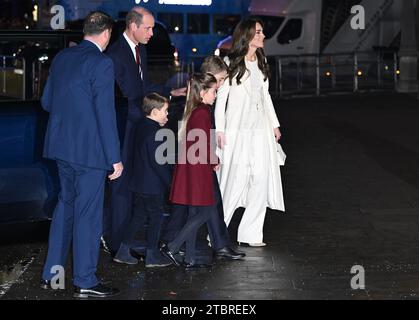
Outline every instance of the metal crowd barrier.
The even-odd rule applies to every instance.
[[[276,96],[297,95],[301,94],[318,96],[324,93],[335,92],[349,92],[389,90],[394,90],[399,77],[398,62],[398,54],[393,50],[384,50],[369,52],[346,52],[331,54],[278,55],[268,57],[271,75],[270,80],[270,92]],[[197,59],[179,62],[175,75],[178,86],[185,83],[187,75],[198,69],[204,57],[197,57]]]
[[[397,84],[399,75],[398,64],[398,53],[393,51],[378,51],[374,52],[348,52],[332,54],[281,55],[268,57],[271,72],[270,83],[271,93],[276,96],[297,95],[313,95],[318,96],[325,93],[334,92],[354,92],[363,91],[394,90]],[[0,56],[0,96],[7,99],[12,98],[25,100],[28,82],[26,78],[28,75],[27,68],[31,66],[33,97],[39,98],[41,91],[42,70],[45,66],[38,61],[27,67],[24,57]],[[181,60],[176,62],[173,66],[169,66],[161,61],[155,61],[149,67],[151,81],[175,87],[185,86],[189,75],[199,69],[204,57],[197,57],[186,61]]]
[[[376,52],[348,52],[332,54],[310,55],[287,55],[270,57],[269,61],[274,77],[271,77],[271,90],[275,95],[280,96],[291,94],[301,94],[314,95],[318,96],[323,93],[332,92],[351,92],[379,90],[394,90],[397,83],[399,74],[398,65],[398,56],[396,52],[392,51],[378,51]]]

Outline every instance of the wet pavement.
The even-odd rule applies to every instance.
[[[134,266],[118,265],[102,252],[98,269],[98,276],[120,288],[123,292],[113,299],[221,299],[265,300],[291,299],[419,299],[419,101],[413,96],[397,94],[361,94],[354,96],[336,96],[324,98],[303,98],[276,101],[282,127],[282,146],[287,155],[286,166],[282,168],[286,214],[268,210],[265,225],[264,241],[269,245],[261,248],[243,248],[247,255],[242,261],[218,261],[212,269],[191,272],[169,267],[161,269],[145,268],[143,262]],[[72,299],[71,264],[67,269],[66,291],[45,291],[38,287],[43,261],[46,252],[47,224],[34,224],[0,227],[0,299]],[[354,265],[361,265],[365,271],[365,289],[354,290],[351,286],[351,278],[362,274],[350,272]],[[240,209],[232,223],[231,234],[234,240]]]

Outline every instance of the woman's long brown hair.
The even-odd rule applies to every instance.
[[[233,78],[237,75],[236,81],[239,86],[241,82],[241,79],[246,72],[245,57],[249,49],[249,46],[256,33],[256,23],[259,23],[263,28],[263,24],[260,20],[253,18],[248,18],[250,19],[243,20],[238,24],[234,30],[232,38],[232,47],[228,55],[230,61],[229,70],[229,80],[231,86]],[[258,66],[264,76],[264,82],[269,76],[269,68],[262,48],[258,48],[256,51],[256,55],[258,60]]]

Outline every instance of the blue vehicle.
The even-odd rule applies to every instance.
[[[187,60],[212,54],[216,48],[219,41],[232,33],[233,29],[243,16],[247,16],[251,0],[163,0],[99,1],[62,0],[58,2],[64,6],[66,14],[66,20],[70,21],[73,20],[83,19],[87,13],[93,10],[101,10],[109,14],[116,20],[123,19],[128,11],[135,5],[143,6],[153,12],[156,16],[157,20],[163,23],[166,27],[168,31],[172,42],[178,51],[177,53],[180,60]]]
[[[43,158],[43,143],[49,114],[42,109],[39,101],[46,81],[51,63],[55,55],[64,48],[78,44],[84,36],[81,31],[55,30],[44,30],[38,31],[32,30],[14,31],[0,31],[0,189],[0,224],[47,220],[51,218],[56,203],[59,190],[59,181],[55,161]],[[149,48],[150,69],[158,77],[164,73],[159,69],[155,72],[155,66],[159,64],[166,68],[166,64],[170,62],[168,57],[162,56],[159,49],[163,49],[167,52],[164,29],[156,23],[154,42]],[[126,99],[116,99],[116,114],[121,137],[127,109]],[[174,108],[169,119],[170,129],[176,125],[179,112]]]
[[[0,31],[0,151],[0,206],[0,223],[10,223],[46,220],[51,218],[57,199],[59,188],[59,182],[55,162],[42,157],[44,135],[48,119],[48,113],[41,108],[39,100],[48,72],[51,61],[55,55],[62,49],[80,41],[82,37],[81,32],[55,31]]]

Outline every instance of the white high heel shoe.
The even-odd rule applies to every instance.
[[[266,246],[266,243],[263,242],[259,243],[250,243],[238,242],[239,246],[245,246],[247,245],[251,247],[262,247]]]

